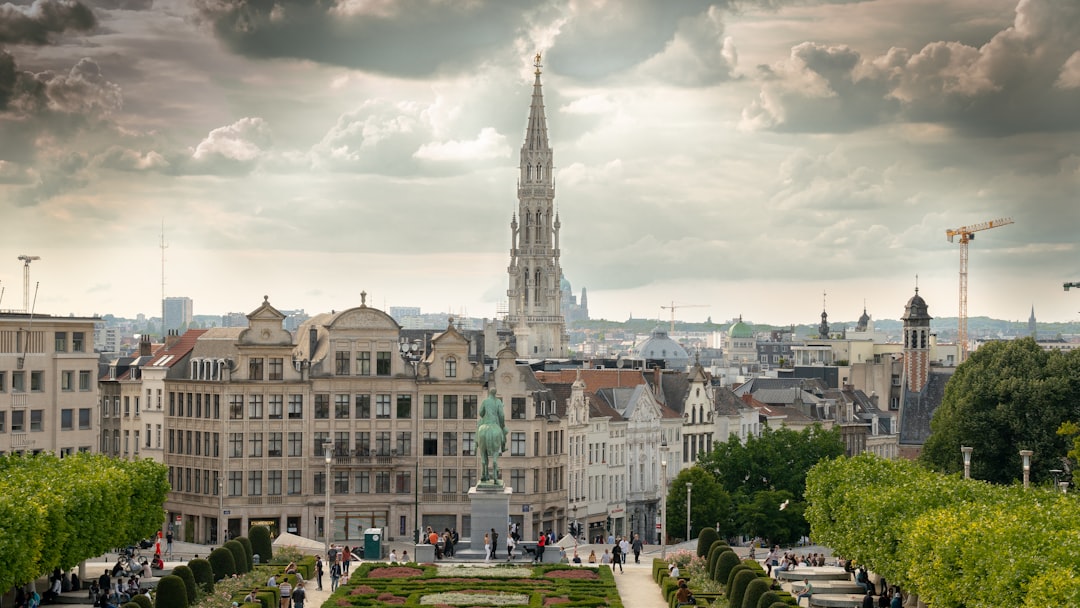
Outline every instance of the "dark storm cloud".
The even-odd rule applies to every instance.
[[[85,31],[94,27],[97,22],[90,8],[79,2],[68,0],[35,0],[31,5],[23,6],[8,3],[0,4],[0,44],[24,44],[45,45],[50,43],[54,35],[70,30],[77,31]]]
[[[530,2],[494,0],[464,3],[421,0],[406,0],[399,2],[363,2],[318,0],[196,0],[199,17],[210,24],[215,34],[236,53],[257,58],[297,58],[414,78],[426,76],[442,71],[459,71],[491,57],[493,49],[508,48],[523,23],[521,15],[534,6]]]
[[[95,8],[99,8],[109,10],[148,10],[152,8],[153,4],[153,0],[83,0],[89,5]]]
[[[104,117],[119,109],[122,103],[122,96],[119,86],[105,79],[96,62],[87,58],[80,59],[67,73],[57,74],[49,71],[37,73],[19,70],[10,54],[0,49],[0,124],[13,117],[26,118],[46,114],[51,118],[59,121],[55,126],[63,125],[62,115],[91,119]]]
[[[17,192],[14,198],[16,203],[20,206],[31,206],[68,191],[85,185],[88,180],[84,170],[87,166],[88,158],[86,154],[80,152],[64,153],[54,159],[50,159],[46,168],[39,170],[40,175],[37,182]]]
[[[945,123],[977,136],[1080,129],[1080,88],[1073,87],[1073,58],[1080,47],[1080,3],[1049,0],[1026,0],[1018,4],[1013,25],[1001,31],[979,48],[955,42],[933,42],[915,53],[895,47],[882,56],[866,59],[848,47],[805,42],[793,48],[790,59],[771,68],[777,79],[764,83],[758,100],[744,111],[744,125],[786,131],[841,132],[892,121]]]

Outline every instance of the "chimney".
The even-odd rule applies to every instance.
[[[139,355],[142,357],[150,356],[152,354],[151,349],[151,342],[149,334],[143,334],[140,336],[139,351]]]
[[[317,346],[318,340],[318,333],[317,328],[311,327],[309,330],[309,347],[308,360],[314,360],[314,357]]]
[[[167,335],[165,338],[165,349],[168,349],[175,345],[179,340],[179,330],[173,329],[175,330],[168,330]]]

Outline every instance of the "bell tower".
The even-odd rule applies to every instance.
[[[511,222],[511,242],[508,284],[509,313],[507,319],[514,332],[519,355],[527,358],[564,357],[568,354],[564,315],[561,309],[559,232],[561,225],[554,201],[553,152],[549,143],[541,84],[541,57],[538,53],[535,57],[535,78],[525,138],[520,153],[518,185],[518,209]]]

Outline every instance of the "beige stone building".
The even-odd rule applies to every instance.
[[[19,313],[0,313],[0,454],[49,452],[62,456],[79,451],[95,451],[98,443],[96,410],[98,406],[97,357],[93,351],[94,319]]]

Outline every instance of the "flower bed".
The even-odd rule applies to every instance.
[[[609,568],[570,567],[566,565],[540,565],[535,567],[505,566],[482,567],[476,566],[447,567],[425,566],[404,568],[369,562],[354,571],[349,582],[341,585],[327,605],[343,608],[392,605],[461,607],[482,606],[538,607],[554,605],[576,607],[622,606]]]

